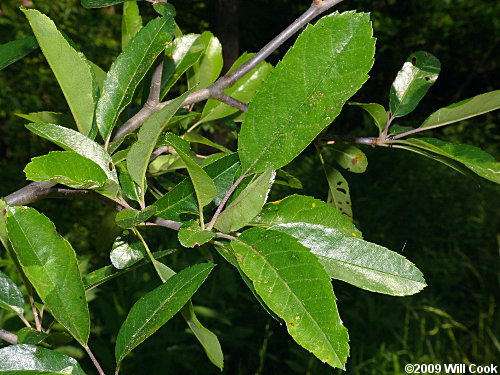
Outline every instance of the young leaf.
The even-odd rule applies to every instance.
[[[188,78],[188,87],[199,89],[205,88],[214,83],[219,76],[222,70],[223,64],[222,51],[222,47],[218,39],[209,31],[206,31],[201,34],[201,38],[205,46],[205,49],[203,54],[199,61],[193,65]]]
[[[0,45],[0,70],[12,64],[21,59],[33,51],[38,48],[38,43],[34,37],[30,36],[31,37],[27,37],[19,39]]]
[[[265,171],[269,166],[278,169],[287,164],[303,151],[320,132],[336,118],[345,102],[355,93],[368,78],[367,72],[371,69],[373,62],[375,40],[372,36],[372,29],[368,14],[364,13],[346,12],[341,14],[335,13],[322,18],[314,25],[310,25],[298,38],[294,46],[288,52],[263,84],[251,102],[241,129],[238,150],[244,171],[257,160],[252,169],[255,173]]]
[[[8,375],[13,374],[58,374],[85,375],[85,374],[75,359],[64,354],[38,346],[23,344],[18,345],[13,345],[0,349],[0,374],[4,374]]]
[[[262,62],[243,77],[237,81],[235,85],[230,88],[225,90],[225,93],[242,102],[246,103],[250,102],[261,85],[267,78],[273,69],[271,64],[264,62]],[[202,123],[226,117],[238,112],[238,109],[232,107],[217,100],[209,99],[204,108],[200,119],[197,123]],[[230,73],[245,63],[253,57],[254,53],[244,53],[232,66],[228,73]]]
[[[165,81],[162,85],[161,94],[161,98],[164,98],[167,93],[170,89],[186,71],[200,59],[205,50],[205,45],[203,40],[199,34],[188,34],[176,39],[165,48],[165,57],[163,70],[163,74]]]
[[[157,209],[154,205],[147,207],[141,211],[136,210],[132,209],[125,209],[118,212],[115,220],[118,226],[127,229],[131,229],[132,227],[145,221],[155,214]]]
[[[127,157],[127,169],[133,181],[137,183],[143,193],[145,192],[145,177],[150,158],[160,135],[167,125],[169,121],[181,106],[189,92],[187,92],[173,100],[159,111],[155,113],[146,120],[139,130],[137,141],[131,147]]]
[[[9,237],[14,251],[26,276],[33,286],[56,320],[65,327],[82,346],[86,346],[90,329],[90,318],[83,285],[75,253],[69,242],[57,233],[54,225],[47,217],[28,207],[8,207],[6,224]]]
[[[138,4],[137,6],[137,1],[127,1],[123,3],[122,31],[122,50],[124,50],[127,45],[130,41],[137,33],[142,27],[142,18],[140,14]]]
[[[14,312],[19,316],[23,316],[24,310],[24,300],[23,296],[21,292],[17,286],[7,275],[0,271],[0,307]]]
[[[81,0],[81,3],[83,7],[88,8],[94,8],[107,7],[113,5],[119,4],[130,0]]]
[[[439,75],[441,67],[438,59],[430,53],[423,51],[419,51],[411,54],[399,72],[391,87],[390,94],[390,110],[393,117],[399,117],[407,115],[414,110],[420,101],[425,95],[430,87],[435,83]]]
[[[135,264],[141,260],[146,256],[146,250],[142,242],[124,232],[124,233],[117,238],[113,244],[111,253],[110,254],[110,258],[111,262],[115,268],[120,269],[124,269],[129,267]]]
[[[179,229],[178,236],[179,242],[185,247],[191,248],[202,245],[213,239],[215,237],[215,233],[207,230],[202,230],[199,225],[196,221],[191,221],[186,223]]]
[[[225,153],[231,154],[233,152],[232,151],[223,146],[216,143],[202,136],[198,133],[190,132],[188,132],[183,135],[184,140],[188,141],[189,142],[203,144],[212,147]]]
[[[217,190],[213,180],[209,176],[197,162],[193,158],[190,154],[190,144],[172,133],[166,133],[165,140],[170,146],[174,148],[177,153],[185,163],[190,177],[195,190],[198,202],[198,207],[202,208],[209,204],[213,200],[217,194]]]
[[[165,43],[172,40],[175,25],[172,18],[157,18],[150,22],[136,34],[112,65],[104,83],[103,91],[97,105],[96,114],[96,122],[103,139],[108,140],[119,116],[122,111],[131,101],[136,88],[165,46]]]
[[[426,286],[422,274],[415,265],[402,256],[381,246],[350,236],[345,236],[337,230],[318,225],[303,223],[292,223],[274,226],[269,229],[286,233],[294,237],[303,245],[311,250],[318,258],[331,278],[344,281],[366,290],[397,296],[416,294]]]
[[[99,165],[75,152],[69,151],[53,151],[46,155],[33,158],[31,162],[25,167],[24,171],[28,180],[37,181],[46,181],[48,180],[63,184],[70,187],[80,189],[94,189],[103,186],[108,178]]]
[[[284,233],[258,228],[254,228],[244,232],[238,239],[231,242],[232,247],[236,254],[237,261],[243,271],[253,282],[257,292],[268,306],[281,318],[286,322],[287,330],[297,343],[314,354],[317,358],[333,367],[344,368],[349,351],[347,330],[342,324],[337,309],[335,296],[330,282],[330,278],[318,260],[307,248],[303,246],[294,238]]]
[[[261,210],[266,201],[270,190],[275,178],[275,172],[272,168],[268,168],[264,173],[249,184],[231,203],[219,216],[215,223],[215,227],[222,232],[227,233],[235,231],[241,228],[250,222]]]
[[[348,102],[349,105],[354,105],[359,106],[365,110],[373,119],[381,134],[383,132],[386,126],[388,118],[387,112],[383,106],[377,103],[368,103]]]
[[[340,144],[336,144],[331,146],[332,150],[332,158],[343,168],[350,172],[357,173],[361,173],[365,172],[367,167],[368,163],[366,156],[359,148],[348,144],[344,145]]]
[[[171,220],[181,221],[180,214],[185,213],[197,214],[199,212],[194,187],[190,179],[186,178],[156,202],[157,211],[156,215],[164,219]],[[219,205],[226,193],[233,184],[235,175],[239,167],[239,161],[236,153],[224,157],[203,168],[209,176],[213,180],[217,190],[217,195],[213,201],[215,205]]]
[[[89,64],[80,52],[76,51],[56,27],[52,20],[38,11],[33,9],[22,9],[26,16],[33,30],[44,55],[48,62],[62,90],[76,122],[79,130],[82,134],[87,135],[91,132],[93,124],[96,105],[95,90],[96,85],[95,77]]]
[[[347,180],[345,179],[339,171],[333,168],[328,165],[324,165],[324,169],[327,180],[329,187],[329,193],[328,204],[334,207],[338,210],[350,220],[352,221],[353,219],[352,205],[350,196],[350,192]]]
[[[78,130],[77,126],[72,117],[66,114],[46,111],[40,112],[35,112],[27,114],[14,114],[17,116],[25,119],[31,122],[36,123],[47,123],[59,125],[76,130]]]
[[[440,109],[429,116],[419,128],[431,129],[443,126],[460,121],[492,111],[500,108],[500,90],[496,90],[487,93],[478,95],[461,101]]]
[[[208,276],[215,264],[203,263],[185,269],[170,278],[164,283],[144,296],[134,304],[120,330],[117,337],[115,351],[117,363],[120,364],[126,355],[155,332],[181,309],[198,289]]]
[[[478,175],[495,183],[500,184],[500,164],[494,157],[477,147],[469,145],[452,143],[443,141],[433,138],[416,138],[414,139],[408,139],[403,142],[402,143],[411,145],[437,154],[461,163]]]
[[[328,206],[325,202],[310,197],[298,195],[292,195],[282,200],[266,204],[259,215],[252,220],[252,224],[264,227],[268,227],[279,224],[294,223],[300,222],[319,225],[338,230],[345,235],[361,237],[361,233],[348,218],[335,208]]]

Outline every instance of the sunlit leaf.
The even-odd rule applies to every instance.
[[[213,239],[215,237],[215,233],[207,230],[202,230],[199,225],[196,221],[191,221],[186,223],[179,229],[178,236],[179,242],[185,247],[191,248],[202,245]]]
[[[343,168],[350,172],[357,173],[364,173],[368,165],[368,161],[366,155],[357,147],[352,145],[346,144],[335,144],[331,146],[332,152],[332,158]]]
[[[368,103],[348,102],[349,105],[354,105],[359,106],[365,110],[373,119],[381,134],[383,132],[387,124],[388,116],[386,109],[381,105],[377,103]]]
[[[7,275],[0,271],[0,307],[14,312],[18,315],[22,316],[24,312],[24,300],[23,296],[21,292],[17,286]]]
[[[153,204],[140,211],[132,209],[125,209],[118,212],[115,220],[118,226],[123,227],[121,228],[129,229],[138,224],[142,223],[148,219],[156,213],[156,208]]]
[[[121,235],[114,241],[110,255],[111,262],[115,268],[120,269],[124,269],[129,267],[135,264],[141,260],[146,256],[146,250],[144,246],[141,241],[134,237],[129,234],[125,234],[126,231]]]
[[[309,25],[262,85],[250,104],[241,128],[238,150],[244,171],[253,164],[253,172],[261,172],[270,167],[278,169],[287,164],[303,151],[325,127],[336,118],[345,102],[357,91],[368,78],[367,72],[371,69],[373,62],[375,40],[372,36],[372,29],[368,13],[364,13],[346,12],[341,14],[334,13],[321,19],[314,25]]]
[[[222,70],[223,64],[222,51],[222,47],[218,39],[209,31],[205,31],[201,35],[205,48],[203,55],[198,62],[194,64],[188,77],[188,87],[199,89],[205,88],[214,83],[219,76]]]
[[[142,27],[142,18],[140,15],[139,8],[136,1],[127,1],[123,3],[122,31],[122,51],[130,41],[137,33]]]

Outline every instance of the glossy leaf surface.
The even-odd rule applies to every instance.
[[[192,248],[196,246],[202,245],[213,239],[215,237],[215,233],[207,230],[202,230],[199,225],[196,221],[191,221],[186,223],[179,229],[178,236],[179,242],[185,247]]]
[[[127,157],[127,165],[128,171],[132,179],[140,188],[144,194],[145,188],[145,177],[150,158],[160,135],[167,125],[169,121],[181,106],[185,98],[190,93],[187,92],[175,99],[160,110],[149,117],[140,128],[137,141],[132,146]]]
[[[361,238],[361,233],[348,218],[335,208],[328,206],[325,202],[310,197],[298,195],[292,195],[282,200],[266,204],[260,214],[252,220],[252,224],[260,226],[267,227],[279,224],[296,223],[300,222],[325,226],[325,227],[334,228],[346,235],[355,235]]]
[[[170,89],[187,70],[199,60],[206,48],[204,41],[199,34],[187,34],[175,39],[175,40],[166,47],[165,52],[164,69],[163,73],[165,81],[162,85],[161,98],[163,98]]]
[[[213,180],[194,159],[190,154],[190,144],[172,133],[167,133],[164,140],[174,149],[184,162],[186,166],[197,196],[198,203],[198,207],[203,207],[209,204],[214,199],[217,194],[217,189]]]
[[[339,171],[325,164],[324,169],[328,184],[329,188],[329,198],[327,203],[331,204],[335,208],[352,221],[353,217],[352,206],[349,187],[347,181]]]
[[[126,161],[122,161],[115,166],[118,168],[119,173],[119,177],[120,185],[122,189],[123,195],[128,198],[139,202],[142,198],[142,192],[141,188],[137,183],[133,181],[128,171]],[[128,155],[128,149],[127,152]]]
[[[437,79],[441,69],[439,60],[430,53],[424,51],[420,51],[411,54],[397,75],[391,87],[390,94],[390,110],[393,117],[400,117],[408,114],[413,111],[424,96]]]
[[[232,247],[236,254],[237,260],[242,270],[253,282],[256,290],[266,304],[282,319],[286,322],[287,330],[297,343],[314,354],[317,358],[333,367],[344,368],[349,353],[347,329],[342,325],[337,309],[335,296],[330,282],[330,278],[317,258],[294,238],[284,233],[258,228],[253,228],[243,233],[238,239],[231,242]]]
[[[112,131],[119,116],[123,110],[131,101],[136,88],[165,46],[164,43],[169,42],[172,38],[175,25],[172,18],[158,18],[153,20],[140,30],[128,44],[124,50],[113,63],[107,75],[104,85],[103,91],[97,105],[96,116],[96,122],[103,139],[107,140],[110,136]]]
[[[122,51],[127,46],[130,41],[137,33],[142,27],[142,18],[140,15],[139,8],[136,1],[127,1],[123,3],[122,31]]]
[[[220,74],[223,66],[222,47],[218,39],[209,31],[206,31],[201,34],[201,38],[206,47],[203,54],[199,61],[194,65],[188,79],[188,87],[198,90],[207,87],[216,81]]]
[[[18,116],[27,120],[31,122],[38,123],[40,122],[45,123],[60,125],[66,127],[77,130],[76,124],[71,116],[61,113],[55,112],[43,111],[41,112],[36,112],[25,114],[15,114]]]
[[[446,142],[433,138],[419,138],[417,139],[408,139],[402,142],[437,154],[461,163],[478,175],[495,183],[500,183],[500,162],[496,161],[494,157],[477,147],[470,145]]]
[[[303,151],[325,127],[335,119],[344,104],[362,85],[368,78],[367,72],[371,69],[373,62],[375,40],[372,36],[372,29],[368,14],[351,12],[334,13],[321,19],[314,25],[309,25],[261,87],[251,103],[242,126],[238,143],[241,162],[244,171],[257,160],[252,172],[261,172],[270,167],[278,169],[287,164]]]
[[[48,180],[63,184],[70,187],[80,189],[94,189],[103,186],[107,179],[105,172],[97,164],[75,152],[69,151],[53,151],[46,155],[33,158],[31,162],[25,167],[24,171],[28,180],[37,181],[46,181]]]
[[[424,128],[431,129],[447,125],[489,112],[500,108],[500,90],[496,90],[490,92],[472,97],[440,109],[427,118],[419,128]]]
[[[64,354],[38,346],[22,344],[20,345],[13,345],[0,349],[0,374],[12,375],[17,374],[21,375],[36,374],[52,374],[79,375],[85,375],[85,374],[75,359]]]
[[[22,9],[28,20],[33,30],[44,55],[52,70],[62,90],[76,122],[79,130],[83,135],[88,135],[92,129],[96,104],[95,89],[97,84],[91,68],[84,56],[73,48],[65,37],[58,30],[52,20],[38,11],[33,9]]]
[[[225,93],[238,100],[247,104],[251,101],[261,84],[267,79],[273,68],[271,64],[264,62],[262,62],[239,80],[232,87],[225,90]],[[226,117],[238,112],[238,109],[237,109],[214,99],[209,99],[204,108],[200,119],[197,123],[202,123]],[[254,56],[254,54],[248,53],[244,53],[233,65],[228,72],[229,73],[233,71],[245,63]]]
[[[126,355],[155,332],[181,309],[189,300],[205,280],[211,271],[216,266],[213,264],[203,263],[185,269],[170,278],[164,283],[138,300],[134,305],[130,311],[118,334],[116,343],[115,352],[117,363],[120,363]]]
[[[383,106],[377,103],[366,103],[350,102],[347,104],[359,106],[365,110],[374,120],[375,124],[378,128],[380,133],[383,132],[386,126],[388,118],[387,112]]]
[[[21,292],[15,283],[4,273],[0,270],[0,307],[14,312],[18,315],[22,316],[24,312],[24,300],[23,296]]]
[[[174,187],[166,194],[155,203],[157,210],[157,216],[165,219],[172,220],[181,221],[180,214],[185,213],[191,213],[196,214],[199,212],[194,188],[190,179],[185,179]],[[235,174],[239,167],[239,162],[237,154],[231,154],[214,162],[203,168],[212,179],[217,189],[217,194],[213,201],[215,205],[219,204],[233,183]]]
[[[148,219],[156,213],[156,208],[153,204],[153,206],[149,206],[144,209],[140,211],[132,209],[125,209],[118,212],[115,220],[118,226],[123,227],[121,228],[129,229],[138,224],[142,223]]]
[[[57,233],[54,225],[47,217],[28,207],[9,207],[7,215],[7,229],[13,249],[26,276],[37,292],[40,298],[47,306],[56,320],[66,328],[79,343],[86,345],[89,336],[90,326],[90,318],[83,285],[75,253],[69,242]]]
[[[110,255],[111,262],[115,268],[120,269],[124,269],[129,267],[135,264],[141,260],[146,256],[146,250],[144,246],[141,241],[130,235],[122,234],[114,241]]]
[[[12,64],[21,59],[33,51],[38,48],[38,43],[34,37],[33,36],[22,38],[0,45],[0,70]]]
[[[293,223],[291,224],[283,224],[271,227],[271,229],[284,232],[294,237],[303,245],[311,250],[318,258],[325,268],[330,277],[344,281],[366,290],[397,296],[416,294],[426,286],[422,274],[415,265],[402,256],[381,246],[350,236],[345,236],[335,229],[327,228],[322,226],[303,223]]]
[[[267,200],[268,194],[274,181],[276,175],[274,170],[270,168],[262,174],[248,185],[226,208],[219,216],[214,226],[221,231],[227,233],[235,231],[241,228],[250,222],[261,210]]]
[[[332,157],[341,167],[350,172],[357,173],[361,173],[365,172],[368,165],[368,161],[366,155],[357,147],[350,145],[336,144],[331,146],[332,152]]]

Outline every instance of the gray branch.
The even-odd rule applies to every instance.
[[[14,345],[18,344],[18,339],[17,335],[3,329],[0,329],[0,338],[10,344]]]

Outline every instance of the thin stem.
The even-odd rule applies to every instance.
[[[231,240],[237,240],[237,237],[220,232],[217,232],[216,235],[219,239],[220,238]]]
[[[178,231],[183,224],[183,223],[175,221],[163,219],[158,217],[158,218],[155,219],[155,224],[174,230]]]
[[[145,248],[148,255],[152,263],[155,270],[162,282],[163,284],[166,281],[162,275],[156,264],[156,262],[147,244],[142,236],[139,231],[135,228],[131,229],[139,239]]]
[[[321,140],[327,140],[326,144],[334,144],[340,141],[361,144],[373,146],[377,146],[382,140],[376,137],[356,137],[345,135],[326,135],[321,137]]]
[[[387,111],[388,116],[387,117],[387,121],[384,130],[380,136],[381,140],[383,141],[387,140],[387,136],[389,131],[389,129],[394,119],[390,111]]]
[[[29,292],[28,295],[34,317],[36,330],[40,332],[41,332],[41,323],[39,319],[38,313],[36,308],[34,299],[31,292]]]
[[[92,352],[89,346],[83,346],[93,363],[97,370],[99,374],[100,375],[105,375],[105,374],[100,365],[98,361]]]
[[[243,112],[247,112],[248,110],[248,104],[247,104],[236,99],[224,93],[220,97],[216,98],[218,100],[225,104],[238,109],[239,110]]]
[[[0,328],[0,338],[10,344],[14,345],[18,344],[18,336],[6,330]]]
[[[389,141],[390,140],[396,140],[407,136],[413,134],[425,131],[430,130],[430,128],[416,128],[418,129],[413,129],[397,135],[390,137]]]

